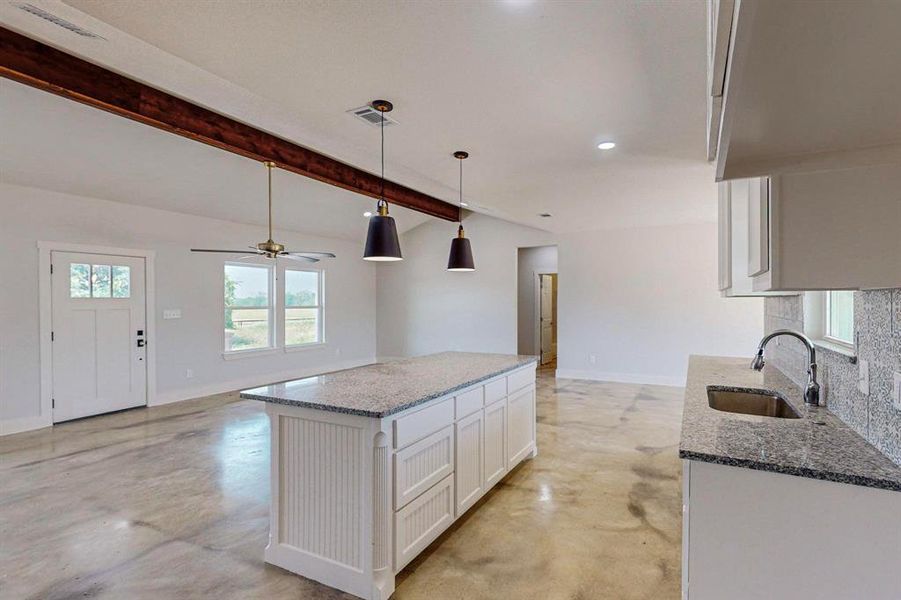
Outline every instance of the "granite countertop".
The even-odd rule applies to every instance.
[[[750,359],[692,356],[689,363],[679,454],[681,458],[742,467],[897,491],[901,491],[901,469],[824,407],[807,407],[803,401],[802,390],[777,369],[767,366],[761,373],[749,369]],[[718,411],[708,407],[707,385],[764,389],[782,396],[798,411],[802,418],[790,419],[754,416]]]
[[[536,356],[479,353],[445,352],[414,358],[391,361],[289,381],[277,383],[242,391],[241,398],[379,418],[387,416],[491,378],[502,373],[537,362]]]

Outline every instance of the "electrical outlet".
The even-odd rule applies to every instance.
[[[177,319],[181,319],[181,309],[167,309],[163,311],[163,320]]]
[[[596,355],[592,354],[590,354],[589,357],[590,364],[594,365],[595,363],[596,365]]]
[[[869,395],[869,376],[868,361],[860,359],[858,363],[859,372],[858,379],[858,388],[861,393],[865,395]]]
[[[191,379],[194,377],[194,373],[193,369],[186,369],[185,374],[185,378],[187,379]]]
[[[895,372],[893,375],[893,407],[897,410],[901,411],[901,372]]]

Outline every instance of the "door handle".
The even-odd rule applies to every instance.
[[[140,339],[138,340],[137,341],[137,347],[141,348],[145,346],[145,340]]]

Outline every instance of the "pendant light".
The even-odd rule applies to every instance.
[[[454,271],[467,272],[475,270],[470,240],[465,237],[462,221],[463,199],[462,191],[463,181],[463,160],[469,156],[468,152],[462,151],[457,151],[452,155],[460,161],[459,189],[460,199],[460,223],[458,229],[457,237],[452,239],[447,268],[448,271]]]
[[[384,113],[389,112],[393,109],[392,103],[385,100],[374,100],[370,105],[381,113],[381,187],[376,213],[370,217],[363,258],[370,261],[401,261],[402,257],[395,221],[388,213],[388,204],[384,197],[384,166],[385,162],[384,143],[384,132],[385,120]]]

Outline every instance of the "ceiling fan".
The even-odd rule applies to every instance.
[[[265,161],[265,165],[268,170],[268,179],[269,235],[268,240],[248,247],[252,252],[248,254],[246,250],[204,249],[191,248],[191,252],[241,254],[246,254],[239,259],[263,256],[274,259],[279,258],[288,259],[297,261],[314,263],[319,261],[323,258],[335,258],[336,254],[329,252],[309,251],[291,252],[285,251],[285,246],[274,241],[272,237],[272,171],[276,166],[275,162]]]

